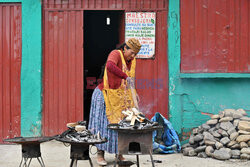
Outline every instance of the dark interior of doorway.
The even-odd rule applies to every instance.
[[[124,13],[123,11],[84,11],[84,86],[84,120],[89,120],[90,107],[91,103],[91,97],[95,87],[98,85],[98,79],[102,79],[102,70],[105,64],[109,53],[119,45],[120,37],[120,33],[121,33],[119,29],[122,23],[121,21]],[[111,18],[110,19],[110,25],[107,24],[107,17]]]

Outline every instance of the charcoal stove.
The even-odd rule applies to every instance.
[[[50,137],[17,137],[13,138],[3,140],[6,142],[21,144],[22,148],[22,159],[19,165],[19,167],[29,167],[33,158],[37,158],[38,161],[41,167],[45,167],[45,165],[41,155],[40,147],[40,143],[52,140],[54,138]]]
[[[119,124],[110,124],[109,123],[108,128],[114,130],[118,132],[118,154],[129,155],[136,155],[137,162],[137,166],[139,167],[139,155],[146,155],[144,154],[150,155],[151,160],[152,164],[153,167],[155,166],[154,163],[152,155],[152,132],[155,130],[164,128],[161,126],[153,126],[145,128],[139,129],[137,129],[126,127],[121,128]],[[118,161],[118,156],[116,156],[116,158],[114,166],[116,166]]]
[[[73,141],[68,138],[65,138],[55,137],[56,140],[65,143],[69,143],[71,145],[70,154],[71,164],[70,162],[70,167],[77,167],[77,161],[80,160],[89,160],[90,166],[93,167],[93,164],[89,155],[89,147],[90,145],[99,144],[107,142],[107,140],[106,138],[98,140],[94,139],[93,139],[89,141]]]

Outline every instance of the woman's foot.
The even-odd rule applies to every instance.
[[[107,162],[104,158],[104,151],[102,150],[98,150],[97,153],[97,163],[102,166],[108,165],[107,164]]]
[[[125,161],[125,159],[122,154],[119,154],[118,156],[118,160],[121,161]]]

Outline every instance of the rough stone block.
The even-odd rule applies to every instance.
[[[239,135],[236,140],[236,141],[240,143],[241,142],[248,142],[250,139],[250,135]]]
[[[224,145],[227,145],[230,141],[231,140],[227,137],[225,137],[221,139],[220,142],[221,143]]]
[[[220,128],[227,131],[228,130],[234,127],[232,123],[230,122],[221,122],[220,124]]]
[[[218,120],[216,119],[212,119],[210,120],[209,120],[205,123],[209,125],[213,125],[217,124]]]
[[[238,128],[239,130],[243,130],[249,132],[250,132],[250,122],[246,121],[239,121]]]
[[[207,158],[207,156],[205,152],[200,152],[200,154],[199,152],[197,156],[201,158]]]
[[[233,149],[240,149],[240,145],[237,143],[235,144],[230,148]]]
[[[231,150],[231,158],[235,159],[239,159],[240,157],[240,150]]]
[[[240,157],[241,159],[245,159],[249,160],[250,159],[250,155],[246,154],[241,154]]]
[[[245,142],[240,142],[240,148],[242,149],[243,148],[247,148],[248,146],[249,145]]]
[[[216,149],[219,150],[221,148],[223,148],[223,144],[219,142],[216,142],[215,145]]]
[[[243,154],[247,154],[250,155],[250,147],[246,148],[242,148],[240,152]]]
[[[220,150],[222,149],[218,150],[215,150],[213,154],[213,157],[220,160],[226,160],[231,158],[230,152],[229,154],[226,150]]]
[[[219,122],[223,122],[232,121],[234,119],[231,117],[224,117],[220,119]]]
[[[235,141],[230,141],[227,145],[227,147],[231,147],[236,144],[238,143]]]
[[[198,135],[194,136],[194,140],[195,142],[199,142],[199,141],[203,140],[203,135],[201,134],[196,134]]]
[[[250,135],[250,132],[245,131],[243,130],[239,130],[238,132],[239,134]]]
[[[211,156],[212,156],[212,155],[214,151],[214,150],[212,146],[207,146],[205,150],[206,155]]]
[[[193,150],[197,153],[204,152],[206,148],[205,144],[204,146],[200,146]]]
[[[234,141],[239,135],[238,132],[235,132],[230,135],[230,140]]]
[[[231,128],[226,132],[230,135],[235,132],[236,132],[235,127]]]

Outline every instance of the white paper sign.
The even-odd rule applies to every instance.
[[[125,39],[126,41],[131,38],[135,38],[139,40],[142,45],[140,52],[137,54],[136,58],[154,58],[155,52],[155,33],[156,17],[156,13],[154,12],[127,12],[126,15],[125,34]]]

